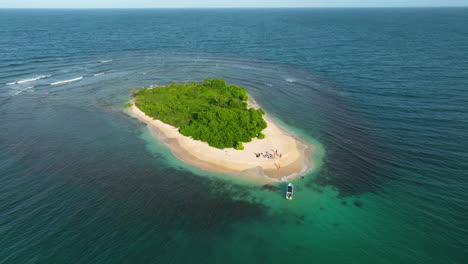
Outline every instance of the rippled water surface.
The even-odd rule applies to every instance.
[[[116,10],[0,10],[0,263],[409,263],[465,263],[468,259],[468,135],[468,9],[364,9]],[[212,77],[225,78],[228,82],[244,86],[265,110],[299,136],[320,146],[320,170],[294,182],[296,188],[294,201],[284,199],[284,183],[268,188],[228,177],[199,171],[178,161],[165,146],[156,140],[143,124],[127,115],[123,106],[129,100],[129,89],[174,81],[197,81]]]

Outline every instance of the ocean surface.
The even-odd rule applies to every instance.
[[[411,9],[279,9],[57,10],[0,10],[0,263],[444,263],[468,263],[468,8],[415,8]],[[258,103],[271,115],[299,136],[318,145],[320,168],[295,181],[295,195],[292,201],[284,200],[285,182],[267,188],[227,176],[200,171],[181,162],[140,122],[127,114],[124,105],[130,98],[129,89],[175,81],[197,81],[213,77],[225,78],[229,83],[245,86]]]

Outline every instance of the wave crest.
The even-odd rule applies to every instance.
[[[12,85],[25,83],[34,81],[47,78],[51,76],[52,75],[42,75],[40,76],[39,76],[32,78],[25,79],[14,82],[6,83],[6,85]]]
[[[77,78],[66,80],[55,82],[49,84],[51,85],[57,85],[71,82],[78,81],[84,78],[82,76]]]

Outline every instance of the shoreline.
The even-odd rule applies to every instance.
[[[245,150],[236,150],[232,148],[226,149],[218,149],[210,146],[205,142],[194,140],[179,133],[177,128],[163,122],[159,120],[153,119],[140,110],[132,100],[132,105],[128,109],[129,114],[143,122],[149,127],[153,135],[157,137],[164,142],[175,156],[179,159],[190,165],[206,171],[228,174],[234,174],[252,181],[263,182],[279,182],[301,177],[315,167],[310,157],[315,150],[315,146],[304,142],[279,126],[265,114],[264,118],[267,123],[267,128],[262,131],[265,135],[264,139],[253,138],[251,142],[243,143]],[[254,107],[259,107],[254,102]]]

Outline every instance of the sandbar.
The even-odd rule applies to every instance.
[[[181,160],[193,166],[203,170],[212,172],[232,174],[247,178],[251,180],[262,182],[275,182],[286,181],[304,176],[308,172],[315,167],[311,159],[311,157],[316,148],[314,145],[305,142],[282,128],[265,114],[264,118],[267,123],[267,128],[262,131],[265,135],[264,139],[253,138],[251,142],[243,143],[245,150],[236,150],[232,148],[220,149],[209,146],[207,143],[190,138],[179,133],[178,128],[149,117],[136,106],[133,104],[128,108],[129,113],[141,121],[147,124],[154,134],[167,145],[174,155]]]

